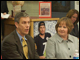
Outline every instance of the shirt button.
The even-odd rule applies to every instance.
[[[67,49],[70,50],[70,48]]]
[[[71,58],[71,54],[69,57]]]

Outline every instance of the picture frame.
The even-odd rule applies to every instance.
[[[30,22],[31,28],[30,26],[30,31],[29,35],[34,38],[35,36],[39,34],[38,27],[38,25],[40,21],[44,21],[45,22],[46,32],[50,33],[52,36],[53,36],[56,31],[55,30],[55,26],[57,22],[55,21],[57,21],[61,18],[33,18],[33,20],[32,18]],[[53,28],[52,29],[52,27],[53,27]]]
[[[51,2],[45,2],[41,1],[43,2],[39,2],[39,18],[51,18],[52,17],[51,14]]]

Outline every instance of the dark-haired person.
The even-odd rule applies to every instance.
[[[42,21],[41,21],[38,26],[39,34],[35,37],[34,38],[37,48],[37,51],[39,55],[40,59],[45,59],[46,56],[43,54],[45,54],[46,44],[49,37],[51,37],[51,34],[46,32],[45,31],[46,27],[45,29],[45,23]]]
[[[8,13],[9,12],[8,9],[7,5],[7,1],[1,1],[1,13],[5,14],[4,15]],[[3,40],[4,36],[4,21],[5,19],[1,17],[1,36],[2,34],[1,40]]]
[[[5,37],[1,44],[1,49],[2,59],[39,59],[39,55],[37,53],[35,49],[35,44],[33,39],[29,34],[28,36],[30,25],[30,18],[28,14],[24,12],[20,12],[16,14],[14,19],[16,28],[14,31]],[[25,52],[27,53],[24,53]]]
[[[50,37],[47,42],[46,51],[46,58],[49,59],[73,59],[73,57],[76,49],[77,50],[79,51],[79,42],[78,38],[72,35],[70,35],[70,33],[73,28],[73,24],[70,19],[71,18],[63,17],[59,20],[58,21],[55,27],[56,28],[56,32],[54,36]]]
[[[74,27],[70,34],[77,37],[78,38],[79,38],[79,34],[78,25],[77,23],[79,22],[79,13],[76,9],[73,9],[69,10],[69,11],[66,15],[66,17],[70,18],[74,26]]]

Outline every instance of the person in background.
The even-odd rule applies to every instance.
[[[7,5],[7,1],[1,1],[1,13],[5,14],[4,15],[8,13],[9,12],[8,9]],[[4,21],[5,19],[1,17],[1,40],[3,40],[4,36]]]
[[[73,59],[73,55],[74,55],[76,48],[79,52],[79,42],[78,38],[72,35],[70,35],[70,33],[73,28],[73,24],[70,19],[71,18],[65,17],[63,17],[59,20],[58,21],[55,27],[56,31],[57,32],[53,35],[55,36],[50,37],[47,42],[46,51],[46,59]]]
[[[14,18],[16,29],[11,33],[5,37],[1,44],[1,51],[2,59],[39,59],[39,55],[37,53],[35,49],[35,44],[33,39],[29,34],[28,36],[30,25],[30,18],[28,14],[24,12],[20,12],[16,14]],[[25,56],[24,50],[26,50],[26,52],[27,56]],[[26,40],[21,39],[23,38]],[[25,43],[25,45],[22,44]],[[26,48],[26,49],[23,48],[27,47]]]
[[[1,1],[1,13],[6,14],[8,14],[9,10],[8,12],[7,1]]]
[[[77,37],[78,38],[79,38],[79,34],[78,25],[77,23],[79,22],[79,13],[76,9],[73,9],[69,10],[69,11],[66,15],[66,17],[70,18],[74,26],[74,27],[70,34]]]
[[[45,29],[45,23],[42,21],[41,21],[38,26],[39,34],[38,35],[34,37],[35,43],[37,47],[37,51],[39,55],[40,59],[45,59],[46,56],[45,55],[46,44],[49,37],[51,37],[51,34],[46,32],[45,31],[46,27]]]

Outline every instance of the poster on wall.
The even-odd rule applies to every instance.
[[[39,18],[51,18],[51,2],[39,2]]]
[[[51,20],[53,21],[49,20],[51,21],[44,21],[46,30],[45,31],[46,33],[50,33],[52,37],[56,32],[55,27],[56,23],[57,25],[57,20]],[[38,35],[39,34],[38,27],[40,21],[34,22],[34,26],[33,24],[34,28],[34,37]]]

